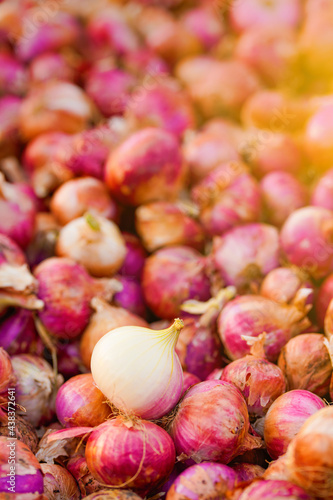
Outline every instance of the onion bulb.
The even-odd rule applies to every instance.
[[[49,500],[59,500],[63,499],[70,500],[79,500],[81,497],[77,483],[74,478],[68,470],[61,466],[56,464],[46,464],[42,463],[41,468],[43,475],[44,492]]]
[[[280,480],[261,480],[254,482],[250,485],[246,487],[242,494],[238,498],[238,500],[280,500],[287,498],[290,500],[313,500],[313,498],[303,489],[296,485],[288,481]]]
[[[117,489],[102,489],[104,490],[97,491],[89,495],[84,497],[85,500],[141,500],[142,498],[131,490]]]
[[[283,304],[292,302],[295,297],[298,290],[302,288],[313,289],[313,285],[310,281],[306,274],[296,267],[278,267],[269,272],[265,277],[261,285],[260,294],[265,297],[276,301]],[[307,299],[307,304],[312,304],[314,299],[313,294],[310,294]]]
[[[13,369],[10,358],[7,352],[0,346],[0,393],[2,393],[10,387],[15,386],[16,379],[13,373]]]
[[[112,404],[127,414],[134,414],[146,419],[157,419],[164,415],[173,408],[181,396],[183,388],[183,376],[180,362],[175,352],[175,346],[184,323],[177,318],[171,327],[159,331],[134,326],[117,328],[104,335],[95,346],[91,360],[91,371],[96,385]]]

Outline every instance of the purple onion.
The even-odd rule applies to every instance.
[[[23,309],[17,309],[3,320],[0,325],[0,346],[4,348],[10,355],[28,353],[40,355],[42,354],[44,347],[37,334],[32,314],[30,311]]]
[[[265,297],[276,301],[283,304],[292,303],[298,291],[301,289],[313,290],[314,288],[310,280],[305,273],[302,273],[301,270],[295,267],[278,267],[269,272],[264,279],[261,285],[260,294]],[[306,303],[312,305],[314,300],[314,293],[309,293]]]
[[[245,489],[238,499],[239,500],[279,500],[283,498],[287,498],[290,500],[313,500],[313,498],[309,495],[300,487],[287,481],[271,480],[260,480],[253,483]]]
[[[0,94],[11,94],[20,95],[24,94],[27,88],[28,80],[27,73],[23,65],[13,57],[9,54],[4,53],[0,53],[0,65],[1,69],[0,80]]]
[[[184,395],[187,390],[192,386],[196,384],[201,382],[201,380],[195,375],[191,373],[184,371],[183,372],[183,391],[182,395]]]
[[[128,310],[133,313],[137,315],[142,317],[146,317],[146,308],[143,294],[142,289],[140,282],[134,279],[124,276],[118,276],[117,279],[123,287],[123,289],[115,294],[113,300],[116,305]]]
[[[70,66],[65,57],[62,54],[50,52],[49,53],[45,53],[33,59],[30,65],[30,76],[33,83],[40,83],[52,79],[70,81],[74,81],[75,77],[75,73],[74,69]]]
[[[144,265],[147,254],[140,241],[137,237],[130,233],[124,232],[123,236],[127,250],[126,256],[121,268],[120,267],[119,274],[131,278],[140,280],[141,278]]]
[[[69,343],[57,343],[57,352],[58,370],[66,379],[77,375],[81,373],[85,373],[86,369],[83,364],[80,353],[80,342],[75,340]]]
[[[252,481],[252,480],[260,477],[264,474],[265,470],[264,468],[259,465],[254,464],[250,463],[242,463],[231,466],[233,467],[231,468],[236,472],[237,476],[237,481],[238,483],[246,481]]]
[[[321,177],[314,188],[311,198],[311,204],[318,207],[322,207],[333,211],[333,168],[331,168]]]

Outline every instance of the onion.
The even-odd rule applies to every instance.
[[[147,47],[141,45],[141,47],[125,54],[123,59],[126,68],[132,73],[136,75],[144,78],[145,87],[147,90],[147,74],[149,79],[148,82],[152,78],[158,78],[168,76],[169,70],[169,66],[166,61],[159,56],[153,51]]]
[[[333,134],[333,123],[332,118],[333,104],[329,102],[328,104],[320,106],[310,119],[307,124],[304,137],[307,152],[310,160],[315,162],[318,167],[327,170],[331,165],[333,158],[332,138]]]
[[[17,97],[7,95],[0,98],[0,158],[4,158],[9,155],[17,153],[17,148],[19,136],[19,115],[22,101]]]
[[[123,114],[129,104],[131,97],[131,92],[135,86],[135,78],[129,73],[120,69],[112,69],[104,71],[99,71],[93,68],[89,74],[85,84],[87,94],[97,106],[104,116],[109,117]]]
[[[237,481],[238,483],[246,481],[252,481],[252,480],[263,476],[265,469],[258,465],[253,464],[249,463],[242,463],[231,466],[233,467],[231,468],[236,472],[237,476]]]
[[[6,437],[0,435],[0,492],[7,493],[12,492],[17,494],[32,493],[43,493],[43,478],[40,464],[26,444],[18,440],[14,439],[10,440]],[[19,498],[25,498],[21,496]]]
[[[24,408],[16,413],[20,415],[26,415],[27,420],[36,427],[49,422],[54,414],[54,405],[56,392],[63,381],[63,377],[54,373],[49,363],[42,358],[29,354],[13,355],[11,359],[15,377],[17,378],[16,391],[16,402]]]
[[[220,380],[221,377],[223,372],[224,368],[217,368],[211,372],[206,378],[206,380]]]
[[[141,285],[139,281],[125,276],[118,276],[117,281],[122,285],[122,290],[116,293],[115,294],[113,300],[114,304],[127,310],[132,313],[142,317],[146,317],[147,312],[142,289]]]
[[[169,432],[175,443],[177,455],[191,459],[198,463],[204,461],[216,461],[227,464],[239,454],[247,436],[249,425],[249,419],[245,401],[239,390],[231,384],[217,380],[209,380],[196,385],[189,389],[179,404],[176,414],[170,425]]]
[[[195,375],[189,372],[184,371],[183,374],[183,389],[182,396],[184,395],[189,388],[196,384],[201,382],[201,380]]]
[[[155,200],[174,199],[181,189],[184,175],[184,167],[180,150],[177,140],[173,135],[161,129],[147,128],[134,133],[112,152],[106,165],[106,182],[112,194],[115,198],[124,203],[136,205]]]
[[[203,246],[204,238],[203,230],[197,221],[188,215],[185,210],[175,204],[162,201],[145,204],[137,208],[135,213],[136,221],[136,229],[146,249],[151,252],[163,247],[175,245],[186,245],[201,251]]]
[[[204,462],[204,463],[191,466],[184,471],[178,476],[169,490],[166,497],[167,500],[178,500],[186,498],[190,498],[194,500],[200,499],[204,500],[209,499],[217,499],[221,500],[227,498],[225,495],[228,490],[232,490],[236,482],[236,474],[231,468],[225,465],[212,462]]]
[[[181,137],[187,129],[192,129],[195,125],[195,117],[190,100],[186,92],[182,90],[178,83],[174,80],[169,79],[162,82],[154,82],[148,85],[144,80],[143,85],[146,91],[142,92],[134,92],[130,101],[129,100],[126,116],[131,124],[136,128],[148,127],[152,126],[161,128],[179,137]]]
[[[280,457],[276,460],[270,463],[263,476],[264,479],[277,480],[288,480],[288,472],[286,466],[286,454],[282,455],[280,455]]]
[[[0,64],[1,68],[0,87],[0,94],[10,94],[21,95],[25,93],[28,81],[27,73],[25,69],[22,64],[9,54],[4,53],[0,53]]]
[[[289,444],[297,434],[305,421],[314,413],[325,407],[324,401],[314,394],[308,391],[302,390],[292,390],[280,396],[271,406],[266,416],[264,426],[264,437],[268,452],[274,460],[285,453]]]
[[[325,208],[333,211],[332,195],[333,191],[333,169],[329,169],[318,181],[315,186],[312,193],[311,200],[311,205]]]
[[[287,467],[290,480],[294,482],[303,488],[310,494],[318,498],[323,498],[326,500],[332,500],[333,463],[330,451],[332,444],[332,435],[333,407],[329,406],[319,411],[307,419],[299,432],[292,442],[288,449],[286,460]]]
[[[286,389],[286,384],[283,373],[277,366],[266,360],[264,350],[265,334],[258,337],[251,348],[251,354],[234,361],[225,367],[221,376],[222,381],[229,382],[235,385],[242,393],[247,404],[249,415],[263,416],[272,404]]]
[[[0,393],[4,393],[9,387],[14,387],[16,382],[16,378],[13,372],[13,366],[12,368],[11,360],[7,352],[0,346]]]
[[[333,221],[333,215],[331,211],[324,208],[311,206],[296,210],[290,215],[283,225],[280,236],[281,243],[281,247],[287,258],[291,263],[304,269],[313,277],[317,279],[325,277],[329,272],[333,270],[333,247],[332,243]]]
[[[49,500],[60,500],[64,498],[71,500],[79,500],[81,497],[78,486],[75,480],[68,470],[56,464],[41,464],[41,469],[44,476],[43,480],[44,490]]]
[[[274,227],[269,225],[257,223],[253,223],[238,227],[233,228],[228,231],[220,238],[214,238],[212,258],[214,266],[226,285],[233,285],[241,289],[248,288],[252,284],[260,281],[266,274],[279,265],[280,251],[278,230]]]
[[[277,226],[281,226],[292,212],[306,205],[307,199],[307,194],[304,185],[289,173],[282,171],[275,171],[266,175],[262,180],[260,185],[262,192],[267,218],[269,222]]]
[[[51,435],[58,431],[61,432],[77,431],[77,428],[67,429],[61,429],[61,425],[58,423],[53,423],[48,426],[41,438],[38,446],[38,450],[35,457],[38,458],[39,462],[44,462],[52,464],[56,461],[63,462],[63,460],[77,452],[77,451],[80,446],[80,439],[75,436],[70,439],[64,439],[61,437],[52,441],[49,441]],[[83,447],[79,450],[83,452]]]
[[[84,216],[74,219],[65,225],[60,231],[56,246],[56,252],[59,257],[67,257],[74,260],[86,268],[90,274],[99,277],[111,276],[120,268],[124,260],[126,252],[126,248],[120,231],[115,223],[99,215],[93,215],[88,212]]]
[[[59,231],[59,226],[54,216],[48,212],[38,212],[36,216],[35,233],[34,238],[27,248],[26,251],[26,257],[31,268],[35,267],[44,260],[55,255],[55,246]]]
[[[292,303],[298,291],[302,289],[312,290],[313,286],[306,274],[296,267],[279,267],[269,272],[265,277],[261,285],[260,294],[265,297],[276,301],[282,304],[288,303]],[[308,294],[307,303],[312,305],[314,297],[314,293]]]
[[[204,49],[208,50],[218,45],[225,33],[225,31],[222,18],[217,16],[214,7],[207,3],[207,5],[203,5],[196,8],[192,8],[183,14],[183,16],[181,20],[183,25],[193,34],[198,38]]]
[[[119,274],[136,279],[140,280],[142,275],[143,266],[147,255],[139,239],[135,236],[127,232],[123,232],[123,236],[125,243],[127,251],[123,264],[119,271]]]
[[[14,291],[28,293],[35,290],[36,286],[36,282],[30,272],[26,263],[25,255],[21,249],[12,239],[5,235],[0,233],[0,287],[9,291]]]
[[[321,397],[326,396],[328,392],[332,373],[332,366],[329,354],[324,342],[324,336],[319,334],[311,333],[306,333],[289,340],[287,344],[282,349],[278,360],[278,364],[286,378],[289,390],[298,389],[302,389],[307,390]]]
[[[49,333],[59,338],[68,339],[74,338],[81,334],[88,324],[91,313],[90,302],[94,296],[98,296],[105,297],[109,299],[117,289],[116,284],[114,280],[95,280],[89,276],[86,270],[80,265],[69,259],[55,257],[47,259],[37,266],[34,272],[39,284],[38,296],[44,300],[45,306],[39,316]]]
[[[79,341],[73,341],[69,344],[65,339],[64,343],[57,343],[57,358],[58,370],[66,379],[77,375],[81,373],[85,373],[86,370],[81,359],[80,352],[80,345]]]
[[[317,293],[315,302],[316,316],[318,322],[320,327],[324,327],[325,318],[328,307],[330,303],[333,298],[333,274],[329,274],[320,286]]]
[[[81,494],[82,498],[86,498],[86,495],[92,494],[102,489],[104,487],[97,481],[96,481],[90,472],[87,465],[86,459],[84,455],[76,455],[71,457],[66,464],[66,467],[76,480],[80,489]]]
[[[141,497],[132,491],[131,490],[117,489],[104,489],[94,493],[93,493],[83,498],[86,500],[140,500]]]
[[[118,220],[119,211],[117,206],[110,196],[106,187],[100,180],[92,177],[83,177],[65,182],[54,194],[51,200],[51,211],[62,226],[83,215],[87,212],[99,215],[108,219],[114,220]]]
[[[110,305],[106,302],[98,297],[94,297],[91,302],[91,308],[95,311],[92,315],[90,321],[81,338],[80,347],[80,352],[82,360],[86,368],[90,370],[90,363],[93,350],[98,341],[109,331],[122,326],[135,326],[148,327],[147,322],[142,318],[134,314],[123,308]]]
[[[272,480],[263,480],[261,481],[256,481],[247,487],[239,497],[238,500],[279,500],[287,497],[290,500],[313,500],[313,498],[309,495],[303,489],[288,481]]]
[[[43,133],[57,131],[73,134],[82,130],[86,127],[92,114],[92,106],[90,100],[78,86],[68,82],[54,82],[50,81],[40,85],[28,95],[22,104],[20,112],[20,130],[25,139],[31,139]]]
[[[33,426],[26,418],[15,415],[14,420],[7,417],[12,417],[11,413],[2,412],[0,415],[0,435],[7,437],[8,441],[13,437],[13,433],[12,426],[15,420],[15,429],[14,434],[16,439],[22,442],[35,454],[37,450],[38,444],[38,439],[37,434]]]
[[[88,467],[94,477],[102,483],[115,487],[127,487],[140,491],[154,486],[170,474],[173,468],[175,460],[175,449],[171,438],[166,432],[155,424],[144,420],[128,421],[118,417],[102,424],[91,433],[88,439],[85,453]]]
[[[95,382],[97,386],[113,405],[128,414],[133,414],[148,419],[158,419],[170,411],[178,401],[183,391],[183,380],[182,369],[175,348],[183,322],[178,319],[168,329],[156,331],[137,326],[125,326],[112,330],[102,337],[94,348],[91,360],[91,371]]]
[[[256,181],[247,171],[246,166],[236,162],[230,162],[217,167],[192,189],[192,198],[200,208],[200,220],[207,234],[211,236],[219,235],[238,224],[255,221],[259,218],[261,207],[261,197],[259,187]]]
[[[32,60],[29,69],[30,77],[33,84],[43,83],[50,80],[62,80],[72,82],[76,76],[76,71],[63,55],[58,53],[48,52],[50,53],[45,53],[38,56]]]
[[[105,402],[105,398],[93,382],[92,374],[79,374],[65,382],[60,388],[57,394],[55,405],[58,419],[64,427],[96,426],[104,422],[111,415],[111,409]]]
[[[282,347],[287,343],[289,339],[301,332],[310,324],[306,316],[309,306],[305,306],[306,296],[301,289],[294,302],[296,305],[283,305],[264,297],[258,296],[245,295],[235,298],[226,305],[220,314],[218,321],[218,332],[228,356],[231,360],[239,359],[249,353],[250,348],[246,341],[241,339],[243,335],[248,336],[255,337],[259,336],[262,332],[266,332],[265,352],[269,361],[276,361],[280,352]]]
[[[145,299],[148,306],[158,317],[165,319],[172,319],[179,314],[181,304],[188,299],[195,299],[204,301],[210,299],[210,283],[205,271],[206,263],[204,258],[194,249],[184,246],[175,246],[158,250],[151,256],[146,259],[142,279],[142,285]]]
[[[11,184],[6,182],[2,173],[0,175],[0,208],[2,215],[0,226],[0,232],[11,238],[22,247],[26,247],[33,237],[35,224],[36,208],[35,198],[28,185],[20,184]]]

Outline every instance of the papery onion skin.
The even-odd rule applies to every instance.
[[[124,276],[117,276],[117,281],[122,285],[123,289],[115,294],[113,298],[114,304],[127,310],[132,313],[145,318],[147,313],[141,284],[138,280]]]
[[[32,424],[25,418],[15,414],[15,438],[20,441],[21,441],[35,454],[37,450],[39,440],[37,436],[36,432]],[[12,437],[13,439],[12,431],[9,426],[13,423],[8,418],[8,414],[3,412],[4,415],[0,414],[0,436],[6,436],[9,441]]]
[[[71,378],[67,381],[59,388],[56,399],[56,411],[58,419],[64,427],[72,427],[89,426],[94,427],[102,423],[111,415],[112,411],[105,401],[105,397],[95,385],[91,374],[80,374]]]
[[[201,382],[201,380],[195,375],[194,375],[191,373],[184,371],[183,374],[183,390],[182,397],[188,389],[192,386],[196,384]]]
[[[220,380],[234,384],[240,390],[244,397],[247,404],[249,415],[264,416],[271,405],[286,389],[286,384],[283,373],[278,367],[265,359],[250,355],[247,355],[228,364],[223,370]]]
[[[257,478],[262,477],[265,471],[265,469],[259,465],[248,463],[239,463],[241,464],[232,465],[232,469],[236,472],[237,476],[237,482],[250,481]]]
[[[282,349],[278,361],[278,365],[284,374],[287,380],[288,390],[300,389],[307,390],[321,397],[327,396],[329,389],[332,373],[332,365],[328,351],[324,343],[324,335],[312,333],[305,333],[289,340],[287,344]]]
[[[212,462],[203,462],[203,463],[191,466],[181,473],[176,479],[166,495],[166,500],[181,500],[185,498],[190,500],[221,499],[228,498],[224,495],[228,490],[232,490],[236,483],[236,474],[231,468],[226,465]]]
[[[140,500],[142,497],[130,490],[118,489],[104,489],[95,493],[91,493],[90,495],[84,497],[85,500]]]
[[[119,417],[104,423],[91,433],[88,439],[85,453],[89,470],[99,482],[113,486],[123,486],[140,491],[154,486],[172,471],[175,460],[175,449],[171,438],[164,430],[151,422],[141,420],[128,426],[128,422]]]
[[[171,134],[163,130],[155,128],[147,128],[134,133],[112,152],[106,165],[106,183],[114,197],[125,204],[137,205],[154,200],[174,199],[181,189],[184,175],[184,165],[177,139]]]
[[[265,349],[266,356],[269,361],[276,361],[282,348],[288,341],[291,338],[305,329],[309,324],[305,318],[306,312],[306,308],[279,304],[276,302],[257,295],[245,295],[235,298],[227,304],[219,315],[218,322],[218,332],[223,345],[228,356],[232,360],[238,359],[250,353],[250,348],[246,341],[241,338],[243,335],[255,337],[259,336],[262,332],[266,332],[267,338]]]
[[[117,221],[119,213],[119,209],[110,196],[104,184],[98,179],[91,177],[83,177],[68,181],[58,188],[52,197],[50,206],[53,213],[56,217],[60,224],[64,225],[74,219],[83,215],[87,212],[100,215],[111,220]]]
[[[279,266],[280,251],[278,230],[274,227],[266,224],[254,223],[238,227],[233,228],[228,231],[221,237],[216,237],[214,240],[212,258],[214,266],[221,276],[226,285],[233,285],[241,289],[248,287],[250,283],[258,281],[273,269]]]
[[[286,463],[290,480],[302,487],[310,494],[317,498],[323,498],[326,500],[332,500],[333,463],[331,450],[332,442],[332,438],[333,406],[328,406],[311,416],[304,424],[298,434],[289,446],[286,457]]]
[[[333,225],[333,215],[331,211],[321,207],[309,207],[311,206],[295,210],[288,218],[283,225],[280,233],[281,247],[289,262],[303,269],[316,279],[324,278],[329,272],[333,270],[333,247],[332,243]]]
[[[81,497],[79,489],[75,480],[68,470],[57,464],[41,464],[41,469],[44,476],[43,480],[44,486],[44,490],[49,500],[60,500],[63,498],[70,500],[79,500]]]
[[[189,299],[194,299],[204,301],[210,299],[210,283],[205,271],[205,262],[203,257],[195,250],[189,247],[183,246],[176,246],[174,247],[169,247],[158,250],[152,255],[146,259],[142,279],[142,286],[146,302],[149,308],[159,317],[165,319],[172,319],[179,315],[181,303]]]
[[[85,456],[84,455],[75,455],[70,458],[66,464],[66,467],[76,480],[80,489],[81,494],[82,498],[86,498],[86,494],[87,495],[97,492],[104,487],[93,477],[88,468]]]
[[[160,418],[168,413],[178,402],[183,390],[183,374],[181,365],[175,350],[175,346],[183,323],[180,319],[176,319],[168,329],[157,331],[141,327],[125,326],[112,330],[102,337],[94,347],[91,360],[91,370],[95,383],[112,404],[127,414],[151,420]],[[151,362],[158,358],[158,363]]]
[[[279,500],[283,498],[287,498],[291,500],[313,500],[313,498],[304,490],[298,486],[288,481],[272,480],[263,480],[254,482],[243,491],[238,500],[262,500],[266,499],[273,500]]]
[[[123,326],[135,326],[148,327],[148,323],[142,318],[134,314],[123,308],[113,306],[96,297],[91,301],[91,306],[96,311],[92,315],[89,323],[87,327],[84,331],[80,341],[80,352],[82,360],[86,368],[90,370],[90,363],[93,350],[98,341],[107,333],[111,330]]]
[[[297,268],[289,267],[278,267],[269,272],[265,277],[261,285],[260,294],[265,297],[276,301],[282,304],[287,303],[291,303],[299,289],[304,288],[308,289],[313,289],[313,285],[308,277]],[[314,294],[310,294],[307,299],[307,304],[313,304]]]
[[[306,205],[307,201],[307,193],[304,185],[289,173],[282,171],[276,171],[268,174],[262,179],[260,185],[262,193],[268,221],[277,226],[281,226],[293,211]]]
[[[287,392],[279,397],[270,408],[265,418],[264,429],[264,437],[269,455],[274,459],[276,459],[285,453],[289,444],[299,431],[306,419],[325,406],[324,401],[313,393],[303,390],[293,390]]]
[[[186,212],[176,205],[168,202],[160,201],[142,205],[136,209],[135,217],[136,219],[136,229],[145,247],[150,253],[162,247],[177,245],[185,245],[200,250],[203,248],[204,240],[204,234],[203,230],[198,222],[186,214]]]
[[[119,271],[119,274],[130,277],[140,280],[141,278],[144,264],[147,254],[140,241],[139,238],[132,234],[127,232],[122,232],[125,243],[127,251],[124,261]]]
[[[264,479],[275,480],[288,480],[288,471],[286,465],[286,454],[282,455],[280,455],[278,459],[269,463],[268,467],[265,471],[263,477]]]
[[[259,219],[261,208],[261,195],[258,183],[247,171],[247,168],[239,162],[231,162],[218,166],[210,173],[198,184],[192,189],[192,197],[195,203],[199,206],[200,212],[200,220],[207,234],[211,236],[220,235],[233,227],[242,223],[254,222]]]
[[[13,469],[10,469],[11,460],[14,458],[15,468],[15,482],[14,480],[15,493],[19,494],[28,493],[43,493],[43,478],[40,464],[26,444],[18,440],[10,440],[6,437],[0,435],[0,492],[10,492],[9,488],[10,486],[9,481],[12,476],[9,476]]]
[[[179,404],[177,412],[170,425],[169,432],[175,443],[177,455],[183,453],[197,462],[208,461],[216,461],[226,464],[237,456],[247,434],[249,423],[248,413],[245,401],[239,390],[231,384],[217,380],[209,380],[196,385],[189,389]]]

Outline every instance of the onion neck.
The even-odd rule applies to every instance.
[[[44,302],[36,297],[34,294],[26,295],[19,293],[5,292],[2,290],[0,290],[0,309],[3,307],[7,307],[11,306],[20,307],[30,310],[42,310],[44,307]]]
[[[103,299],[107,302],[111,301],[115,293],[123,291],[123,286],[121,282],[114,278],[93,278],[93,284],[92,288],[93,288],[92,294],[94,298],[91,300],[97,299],[94,304],[92,302],[92,307],[97,310],[101,307],[100,304],[102,302],[100,299],[100,303],[97,302],[98,298]]]
[[[163,330],[157,331],[151,331],[157,336],[161,337],[166,340],[170,340],[172,343],[172,347],[175,348],[177,342],[179,337],[180,332],[184,326],[184,324],[182,320],[178,318],[176,318],[173,323],[169,328]]]
[[[205,302],[201,302],[196,300],[188,300],[182,304],[181,309],[185,312],[196,315],[201,315],[200,322],[201,326],[209,327],[211,325],[216,321],[218,315],[226,303],[236,296],[236,287],[230,286],[219,291],[216,296],[212,298]]]

